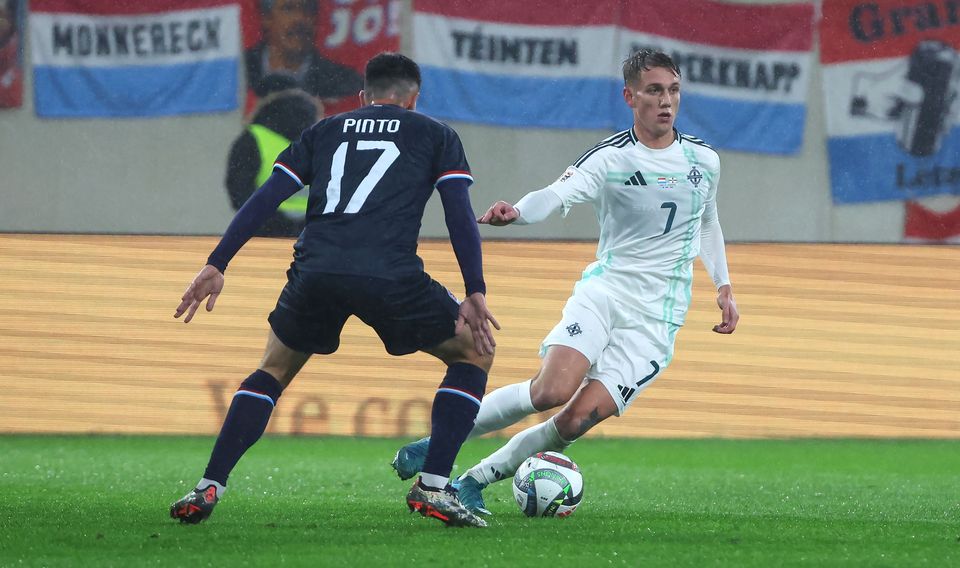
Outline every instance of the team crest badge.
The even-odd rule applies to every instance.
[[[582,330],[580,327],[578,322],[570,325],[566,326],[566,330],[571,337],[582,334]]]
[[[687,177],[688,181],[695,187],[697,187],[703,178],[702,174],[694,165],[691,169]]]

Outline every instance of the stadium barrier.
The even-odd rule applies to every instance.
[[[960,251],[956,247],[860,245],[729,244],[730,267],[743,320],[735,334],[721,337],[709,329],[720,320],[710,283],[698,264],[689,321],[679,334],[674,362],[638,399],[624,417],[603,422],[591,435],[615,437],[879,437],[960,438],[960,309],[956,287],[960,279]],[[283,284],[291,241],[254,238],[231,264],[223,293],[213,313],[201,312],[189,326],[171,318],[181,294],[216,242],[214,238],[47,235],[0,235],[0,387],[0,432],[215,434],[237,385],[257,366],[266,337],[266,318]],[[274,434],[415,437],[428,433],[430,403],[444,369],[430,356],[389,357],[372,331],[353,319],[345,327],[339,353],[310,361],[280,400],[268,431]],[[489,388],[529,378],[537,370],[539,341],[555,323],[576,279],[595,251],[592,243],[504,241],[485,243],[489,304],[503,326]],[[420,252],[431,275],[457,291],[461,276],[447,242],[423,242]],[[541,419],[533,417],[503,432],[510,434]]]

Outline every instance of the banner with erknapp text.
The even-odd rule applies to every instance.
[[[745,5],[707,0],[646,0],[642,2],[625,3],[622,15],[623,30],[616,55],[622,60],[640,48],[658,49],[670,54],[682,73],[682,101],[676,124],[680,131],[694,135],[719,148],[771,154],[793,154],[801,149],[812,60],[814,10],[812,4]],[[630,121],[630,110],[622,103],[616,106],[621,124]]]
[[[813,40],[814,9],[810,3],[755,6],[705,0],[651,0],[641,3],[613,0],[586,3],[563,0],[535,6],[483,0],[471,1],[414,0],[414,55],[424,68],[424,89],[419,107],[425,112],[441,118],[510,126],[624,129],[632,122],[631,112],[623,100],[621,62],[636,49],[648,47],[664,50],[677,61],[683,76],[683,96],[677,127],[719,147],[754,152],[782,154],[796,153],[802,144]]]

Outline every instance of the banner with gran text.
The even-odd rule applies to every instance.
[[[632,123],[631,112],[623,100],[621,62],[635,50],[646,47],[664,50],[677,61],[683,76],[683,100],[677,126],[717,146],[744,151],[783,154],[794,153],[801,147],[811,60],[814,12],[811,3],[755,6],[700,0],[651,0],[641,3],[611,0],[586,3],[564,0],[530,6],[487,0],[466,1],[416,0],[413,7],[414,54],[425,70],[420,109],[439,118],[512,126],[624,129]]]
[[[960,1],[938,0],[923,3],[910,0],[825,0],[821,28],[821,56],[827,120],[828,150],[833,199],[837,204],[913,199],[942,194],[960,194],[960,19]],[[916,220],[904,230],[907,237],[916,236]]]
[[[231,0],[145,0],[136,3],[107,0],[32,0],[29,21],[37,115],[44,117],[129,117],[173,115],[233,110],[238,104],[239,6]]]

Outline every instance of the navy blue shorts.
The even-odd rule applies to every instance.
[[[454,336],[459,303],[447,289],[423,272],[394,280],[366,276],[334,274],[302,271],[293,266],[287,272],[288,281],[269,317],[269,324],[276,335],[288,348],[307,353],[329,354],[338,350],[342,328],[349,317],[355,315],[375,330],[390,355],[402,355],[436,346]]]

